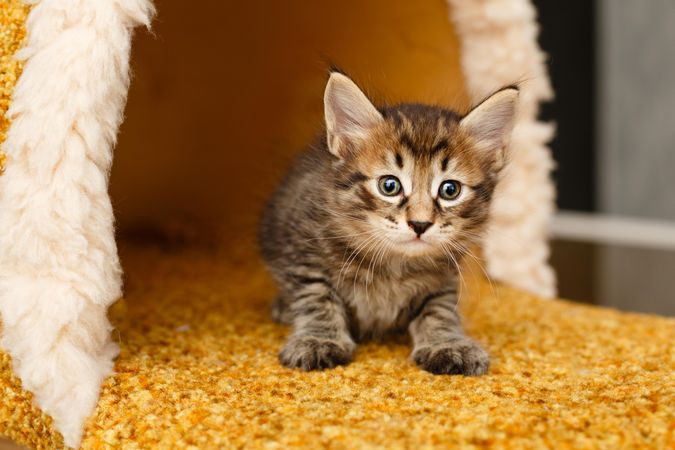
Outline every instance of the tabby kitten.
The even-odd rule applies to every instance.
[[[285,366],[310,370],[329,368],[350,362],[358,340],[377,337],[389,331],[409,329],[413,345],[412,358],[421,368],[436,374],[480,375],[488,371],[488,354],[462,331],[457,311],[458,291],[457,261],[476,243],[487,219],[491,195],[505,161],[505,151],[513,124],[519,90],[510,86],[493,94],[463,117],[441,107],[407,104],[377,109],[347,76],[332,72],[324,96],[326,134],[300,156],[264,210],[259,236],[262,253],[281,290],[273,310],[274,319],[294,327],[279,356]]]

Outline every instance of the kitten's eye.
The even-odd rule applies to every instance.
[[[399,194],[402,188],[399,180],[394,176],[388,175],[390,176],[384,176],[380,178],[378,183],[378,187],[381,193],[386,196],[395,196]]]
[[[455,200],[459,195],[461,191],[461,185],[458,181],[452,180],[449,180],[442,182],[439,188],[439,194],[442,199],[449,200]]]

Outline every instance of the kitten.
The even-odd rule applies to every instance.
[[[440,107],[408,104],[377,109],[347,76],[333,72],[327,84],[324,99],[326,131],[320,142],[306,150],[297,160],[263,212],[259,236],[262,254],[281,291],[272,310],[276,320],[294,327],[279,356],[285,366],[310,370],[329,368],[350,362],[356,346],[355,341],[380,336],[385,332],[409,329],[413,344],[412,359],[424,369],[436,374],[480,375],[488,371],[488,354],[462,331],[457,311],[458,289],[457,262],[477,240],[487,219],[491,196],[501,168],[505,165],[505,152],[514,119],[519,90],[512,87],[501,89],[463,116]]]

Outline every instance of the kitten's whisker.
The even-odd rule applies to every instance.
[[[376,240],[372,258],[370,258],[368,270],[370,270],[371,265],[374,269],[376,267],[376,263],[377,257],[381,249],[386,242],[386,238],[385,240],[386,234],[380,231],[378,233],[378,239]],[[368,271],[366,274],[366,285],[368,282]],[[373,281],[373,279],[370,280]],[[366,287],[367,290],[367,284]]]
[[[372,230],[368,233],[370,236],[356,248],[342,265],[338,278],[337,288],[339,288],[343,280],[345,275],[344,270],[350,267],[353,262],[358,255],[364,247],[378,237]]]
[[[386,242],[382,237],[382,235],[380,235],[380,239],[378,243],[378,247],[374,253],[374,257],[372,258],[370,262],[366,279],[366,289],[368,286],[370,269],[373,267],[373,278],[370,279],[370,281],[374,281],[374,269],[377,265],[376,262],[378,258],[379,254],[382,250],[383,249]]]
[[[346,259],[346,261],[343,257],[343,262],[339,273],[337,286],[339,289],[343,276],[343,272],[347,266],[351,263],[352,258],[356,256],[360,250],[360,248],[368,242],[372,237],[368,237],[365,241],[358,245],[350,254]],[[348,251],[348,249],[344,252]]]
[[[394,244],[390,241],[388,239],[385,243],[386,246],[384,251],[383,251],[379,262],[377,263],[381,265],[384,259],[385,254],[387,254]]]
[[[463,259],[468,256],[474,259],[478,263],[480,268],[483,272],[487,278],[487,280],[490,285],[492,289],[494,295],[494,288],[492,287],[492,283],[490,279],[474,255],[465,247],[458,243],[454,243],[456,248],[462,248],[460,250],[463,254]],[[469,269],[473,278],[476,278],[477,276],[473,267],[469,264]],[[462,264],[463,267],[466,267],[466,264]],[[468,287],[468,284],[465,285]]]
[[[353,284],[353,293],[356,297],[356,286],[359,272],[364,260],[368,257],[373,245],[377,247],[380,237],[377,233],[376,239],[371,241],[371,245],[369,245],[364,256],[362,257],[355,274]],[[368,301],[368,291],[366,285],[366,295]]]
[[[366,295],[369,300],[369,275],[371,272],[371,266],[372,268],[372,275],[370,278],[370,282],[374,284],[375,271],[380,265],[385,253],[390,248],[390,244],[387,239],[381,238],[379,243],[380,247],[376,252],[374,257],[369,265],[368,271],[366,275]],[[384,233],[381,234],[384,235]]]
[[[337,285],[339,289],[344,276],[347,276],[344,272],[351,264],[354,258],[356,258],[361,249],[371,240],[373,239],[373,236],[371,235],[363,242],[356,247],[342,264],[341,269],[339,273]]]
[[[467,286],[464,278],[459,264],[457,260],[453,254],[453,250],[458,250],[454,246],[449,249],[445,246],[448,244],[452,246],[451,242],[441,243],[441,247],[445,250],[447,255],[451,260],[455,267],[460,280],[460,288],[458,294],[457,302],[456,304],[458,308],[462,297],[462,293],[463,289],[462,286]]]
[[[432,255],[427,255],[427,258],[431,264],[433,264],[436,269],[438,269],[438,265],[436,261],[430,256]]]
[[[490,286],[492,295],[499,300],[499,297],[495,288],[492,278],[489,274],[484,265],[482,261],[478,258],[465,246],[457,242],[456,244],[461,246],[465,251],[465,256],[470,256],[482,271]],[[460,235],[461,238],[461,232]]]
[[[494,285],[491,278],[485,269],[483,265],[479,259],[471,252],[469,248],[457,241],[449,241],[448,244],[458,251],[463,254],[463,257],[470,256],[477,263],[479,267],[482,271],[486,278],[490,286],[491,292],[494,297],[498,298]],[[474,268],[470,267],[473,276],[475,277]],[[463,280],[462,282],[467,286],[468,286]]]

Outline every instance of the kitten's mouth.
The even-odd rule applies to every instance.
[[[418,237],[414,237],[401,242],[398,247],[400,252],[409,257],[421,257],[429,254],[433,252],[434,246],[428,241]]]
[[[428,241],[420,237],[414,237],[403,242],[404,245],[413,248],[422,248],[427,247],[431,245]]]

